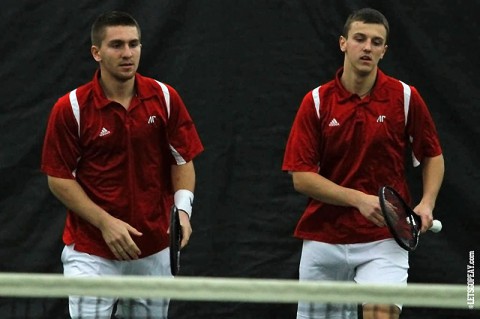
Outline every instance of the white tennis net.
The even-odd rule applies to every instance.
[[[174,300],[261,303],[295,303],[299,301],[344,304],[374,303],[379,304],[402,304],[411,307],[430,307],[448,309],[457,309],[474,314],[480,307],[480,303],[474,303],[474,297],[469,299],[466,285],[440,284],[424,284],[412,283],[406,286],[392,285],[369,285],[341,282],[300,282],[296,280],[198,277],[178,277],[174,278],[126,276],[118,277],[83,278],[67,278],[59,274],[42,274],[0,273],[0,312],[11,316],[0,316],[2,318],[14,319],[18,312],[18,318],[42,318],[25,312],[30,311],[50,311],[49,307],[29,306],[36,309],[22,309],[21,302],[12,307],[12,300],[48,300],[54,298],[65,298],[70,295],[124,298],[144,298],[148,299],[167,298]],[[480,291],[480,286],[469,287],[469,291]]]

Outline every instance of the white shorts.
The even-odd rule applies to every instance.
[[[299,278],[302,282],[306,280],[327,281],[353,281],[360,284],[365,283],[378,283],[407,284],[408,270],[409,266],[408,259],[408,252],[400,247],[392,238],[369,243],[351,244],[342,245],[338,244],[329,244],[321,242],[304,240],[299,270]],[[327,304],[299,302],[298,306],[297,319],[315,318],[344,319],[357,318],[357,304]],[[400,309],[402,305],[397,305]]]
[[[169,249],[167,248],[158,253],[141,259],[130,261],[123,261],[111,260],[81,252],[74,250],[74,245],[70,245],[64,247],[61,257],[64,269],[64,275],[67,277],[90,277],[126,275],[163,276],[171,277],[169,254]],[[87,297],[69,296],[69,308],[70,314],[73,319],[81,318],[85,319],[98,318],[110,319],[115,308],[115,312],[116,318],[142,318],[163,319],[167,318],[169,299],[153,300],[138,298],[126,300],[120,300],[117,298],[93,297]]]

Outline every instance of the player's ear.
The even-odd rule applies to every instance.
[[[383,59],[383,58],[387,51],[388,47],[388,45],[385,45],[382,53],[380,58]]]
[[[346,50],[346,44],[347,40],[344,36],[340,36],[339,41],[340,50],[343,52],[347,51]]]
[[[98,47],[94,45],[92,45],[91,48],[91,53],[94,59],[98,62],[102,61],[101,60],[101,56],[99,52],[100,51]]]

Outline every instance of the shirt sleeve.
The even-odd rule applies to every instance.
[[[183,164],[190,161],[203,151],[204,149],[193,121],[183,101],[177,92],[171,86],[167,86],[170,94],[170,107],[171,113],[168,122],[168,136],[171,149],[174,159],[175,157],[176,164]]]
[[[41,169],[45,174],[56,177],[70,179],[74,179],[77,163],[80,156],[80,152],[78,132],[78,125],[74,117],[72,109],[67,95],[58,100],[51,110],[44,139],[41,163]]]
[[[320,124],[320,120],[315,108],[311,91],[304,98],[298,110],[295,118],[287,141],[282,168],[283,171],[294,171],[315,172],[319,172],[319,158]]]
[[[425,157],[434,157],[442,154],[442,151],[437,131],[431,115],[424,101],[418,92],[413,86],[412,89],[412,93],[410,103],[410,110],[408,115],[407,130],[412,149],[414,163],[420,164]]]

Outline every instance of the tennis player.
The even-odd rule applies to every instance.
[[[137,73],[141,54],[141,32],[137,21],[127,13],[109,12],[98,17],[91,27],[91,53],[99,68],[91,81],[60,98],[51,111],[44,142],[41,169],[48,177],[48,184],[52,192],[68,209],[63,236],[65,247],[61,255],[65,276],[91,277],[114,275],[170,276],[168,227],[170,208],[174,202],[179,209],[183,235],[182,247],[186,245],[192,232],[190,218],[194,196],[195,174],[193,159],[204,150],[193,122],[179,94],[170,86]],[[69,306],[71,318],[110,318],[117,300],[113,298],[82,298],[70,297]],[[138,299],[129,302],[128,310],[120,300],[116,307],[118,316],[126,315],[136,318],[167,318],[168,300],[149,301]]]
[[[309,202],[295,230],[295,236],[304,240],[299,269],[300,280],[337,281],[354,281],[360,284],[375,283],[406,284],[408,275],[408,253],[394,241],[383,219],[377,195],[380,186],[389,185],[398,190],[404,198],[410,199],[405,172],[405,155],[411,148],[415,165],[422,164],[423,180],[423,196],[414,209],[423,221],[422,231],[426,231],[432,224],[432,213],[444,174],[444,162],[436,128],[425,103],[415,88],[385,74],[378,68],[378,63],[386,54],[389,25],[383,14],[376,10],[365,8],[352,13],[345,23],[343,33],[339,39],[340,50],[344,55],[344,62],[333,80],[309,92],[302,101],[293,124],[287,144],[282,169],[291,173],[295,190],[309,197]],[[357,318],[356,306],[315,304],[311,308],[309,304],[299,302],[297,318]],[[378,305],[364,304],[363,309],[363,318],[398,318],[401,311],[401,305]]]

